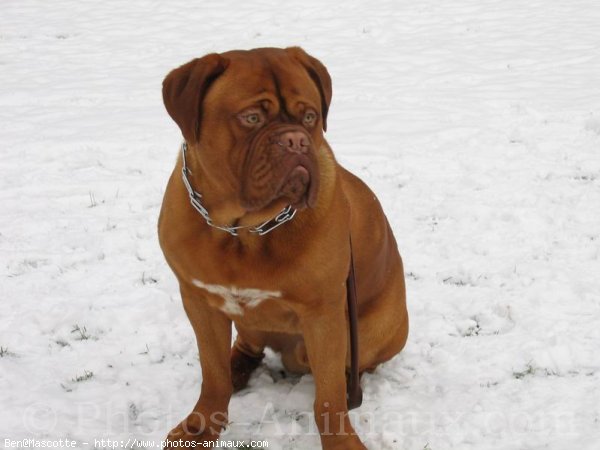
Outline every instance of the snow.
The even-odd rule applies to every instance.
[[[160,85],[168,70],[204,53],[240,48],[299,45],[328,65],[335,87],[326,136],[341,162],[363,178],[377,193],[391,222],[405,262],[411,329],[408,345],[400,355],[363,378],[364,404],[351,417],[369,449],[600,449],[600,326],[600,7],[595,0],[563,0],[350,1],[327,4],[312,0],[287,5],[273,0],[239,3],[231,0],[190,2],[3,0],[0,11],[0,215],[0,438],[73,438],[80,448],[93,448],[95,438],[159,440],[190,411],[199,393],[200,375],[195,339],[180,302],[177,285],[157,245],[156,223],[163,190],[177,154],[181,134],[162,107]],[[268,439],[270,449],[312,449],[320,446],[310,413],[315,388],[311,377],[282,376],[279,360],[270,353],[245,390],[232,398],[227,439]]]

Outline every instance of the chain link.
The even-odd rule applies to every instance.
[[[201,201],[202,195],[193,189],[189,180],[188,176],[191,172],[187,165],[186,159],[187,143],[183,142],[181,147],[183,160],[182,175],[183,182],[189,195],[191,205],[205,220],[208,225],[229,233],[234,236],[239,236],[238,230],[247,228],[249,232],[263,236],[293,218],[297,211],[290,204],[280,211],[274,218],[256,226],[224,226],[215,224],[210,217],[207,209],[202,205]]]

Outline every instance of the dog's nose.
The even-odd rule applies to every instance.
[[[296,153],[306,153],[309,148],[309,140],[305,133],[298,131],[288,131],[281,134],[279,138],[279,141],[284,148],[289,151]]]

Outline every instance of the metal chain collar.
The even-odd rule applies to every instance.
[[[266,234],[293,218],[297,211],[290,204],[284,208],[273,218],[257,226],[224,226],[213,223],[206,208],[202,205],[201,201],[202,195],[193,189],[187,175],[192,173],[187,166],[186,159],[187,143],[183,142],[181,147],[183,160],[182,175],[183,182],[188,192],[191,204],[201,216],[205,219],[206,223],[210,226],[227,232],[234,236],[238,236],[238,230],[247,228],[249,232],[257,234],[261,236]]]

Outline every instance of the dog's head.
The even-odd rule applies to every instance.
[[[194,148],[204,173],[218,174],[222,181],[236,196],[242,209],[251,212],[291,204],[298,209],[315,206],[319,189],[318,153],[323,143],[327,117],[332,94],[331,79],[323,64],[298,47],[284,49],[266,48],[207,55],[191,61],[169,73],[163,84],[163,100],[169,114],[180,128],[186,141]]]

